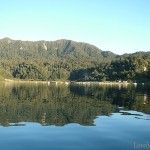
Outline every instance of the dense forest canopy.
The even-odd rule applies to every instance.
[[[150,52],[139,52],[132,54],[125,54],[120,56],[113,53],[109,51],[103,51],[96,47],[92,45],[85,43],[68,40],[59,40],[50,42],[46,41],[35,41],[37,42],[25,41],[13,40],[8,38],[0,39],[0,80],[3,80],[5,78],[13,79],[32,80],[59,80],[92,81],[117,81],[122,80],[141,82],[145,82],[149,81],[150,77]]]

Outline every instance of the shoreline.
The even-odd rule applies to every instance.
[[[138,84],[146,85],[144,84],[150,84],[150,83],[146,82],[148,83],[138,83],[128,82],[124,82],[108,81],[104,82],[98,81],[47,81],[31,80],[20,80],[6,79],[5,77],[4,81],[0,81],[2,82],[15,83],[34,83],[38,84],[36,83],[48,84],[53,83],[58,84],[65,83],[66,85],[71,84],[75,84],[73,83],[77,84],[82,85],[80,84],[85,85],[93,84],[106,85],[130,85],[132,84],[136,86]]]

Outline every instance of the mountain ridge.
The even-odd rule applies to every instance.
[[[7,37],[0,39],[0,42],[5,42],[9,44],[12,43],[17,43],[15,42],[24,43],[33,43],[31,44],[35,43],[33,44],[39,43],[43,43],[41,42],[49,44],[50,43],[60,43],[61,44],[67,42],[74,43],[82,45],[86,45],[87,46],[92,47],[99,50],[99,51],[110,52],[116,55],[119,55],[117,54],[116,54],[110,51],[105,51],[99,48],[92,44],[85,42],[79,42],[72,40],[64,39],[60,39],[52,41],[42,40],[33,41],[25,40],[14,40],[10,38]]]
[[[37,41],[29,41],[13,40],[9,38],[4,38],[0,40],[0,51],[2,54],[2,50],[5,49],[9,50],[10,48],[12,51],[16,51],[20,49],[20,51],[25,51],[25,50],[29,52],[31,50],[33,50],[33,52],[37,53],[37,51],[41,51],[44,50],[48,52],[47,55],[51,55],[64,56],[73,53],[74,57],[76,54],[78,58],[80,54],[83,58],[84,55],[88,57],[88,56],[93,57],[102,57],[99,59],[104,59],[110,55],[114,58],[116,57],[116,54],[113,53],[109,51],[103,51],[97,47],[93,45],[86,43],[82,42],[78,42],[70,40],[62,39],[54,41],[47,41],[43,40]],[[18,54],[19,56],[19,53]]]
[[[49,41],[47,40],[34,40],[36,41],[32,40],[34,41],[30,40],[17,40],[19,39],[15,40],[14,39],[7,37],[3,37],[5,38],[1,38],[0,41],[1,42],[6,42],[10,44],[11,42],[15,42],[28,43],[40,43],[44,42],[49,43],[57,43],[61,42],[60,43],[64,42],[68,42],[66,41],[74,43],[78,43],[82,45],[87,45],[95,47],[97,49],[98,49],[103,52],[110,52],[118,56],[127,55],[132,55],[138,53],[149,53],[149,51],[138,51],[131,53],[127,53],[119,54],[115,53],[110,50],[103,50],[99,48],[93,44],[92,44],[85,42],[78,42],[73,40],[67,39],[61,39]]]

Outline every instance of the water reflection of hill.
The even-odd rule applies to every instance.
[[[14,125],[24,125],[22,124],[16,124],[19,122],[38,122],[44,125],[51,125],[62,126],[69,123],[78,123],[82,125],[93,125],[93,121],[97,116],[102,114],[105,115],[110,115],[115,109],[115,105],[112,105],[110,101],[100,99],[96,97],[92,97],[85,95],[78,95],[70,88],[66,86],[60,85],[62,86],[50,85],[51,86],[43,85],[31,85],[33,84],[26,85],[20,84],[22,85],[8,85],[4,87],[4,85],[0,85],[0,119],[1,125],[5,126]]]
[[[119,106],[127,110],[134,110],[150,114],[150,88],[146,86],[136,86],[138,87],[131,86],[125,87],[115,86],[83,85],[82,86],[76,85],[66,86],[62,84],[60,85],[51,84],[50,86],[42,84],[22,84],[18,85],[6,84],[1,84],[0,89],[0,119],[1,125],[5,126],[14,125],[25,125],[23,124],[16,124],[19,122],[37,122],[43,125],[51,125],[62,126],[69,123],[77,123],[83,125],[93,125],[93,120],[99,115],[107,115],[109,116],[112,112],[119,111],[119,109],[115,109]]]
[[[97,99],[106,101],[110,101],[112,105],[123,107],[128,110],[134,110],[150,114],[150,88],[149,86],[137,85],[139,86],[127,85],[129,86],[119,85],[104,86],[96,85],[81,85],[79,86],[73,86],[70,88],[71,92],[76,92],[74,93],[81,96],[85,95],[92,98],[93,97]]]

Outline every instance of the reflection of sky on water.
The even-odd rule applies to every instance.
[[[18,126],[10,126],[6,128],[1,126],[0,129],[0,140],[1,148],[7,150],[27,150],[25,149],[32,150],[42,150],[40,149],[49,150],[49,149],[56,150],[68,150],[72,149],[77,150],[75,149],[84,150],[100,150],[98,149],[107,150],[112,149],[121,150],[119,149],[126,150],[134,150],[134,143],[144,143],[149,140],[150,130],[149,131],[150,121],[148,120],[141,120],[136,118],[137,114],[138,115],[145,118],[150,116],[140,112],[134,111],[120,111],[122,112],[113,113],[109,116],[98,116],[94,121],[95,126],[86,126],[75,123],[66,124],[65,126],[57,126],[53,125],[49,126],[43,126],[39,123],[27,122],[20,122]],[[125,112],[132,115],[122,115],[123,112]]]

